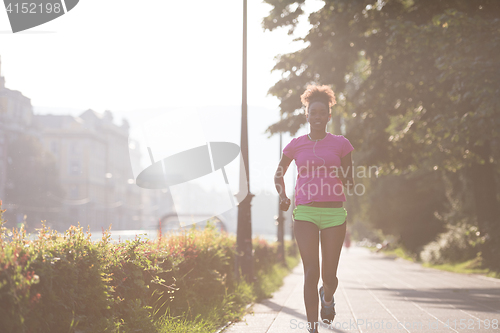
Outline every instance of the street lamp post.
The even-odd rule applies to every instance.
[[[253,267],[252,244],[251,206],[251,201],[253,196],[250,191],[248,152],[248,137],[247,114],[247,0],[243,0],[243,47],[242,92],[242,110],[241,133],[241,152],[244,163],[247,183],[242,186],[248,186],[248,193],[244,200],[238,205],[237,243],[237,263],[236,267],[238,276],[240,271],[248,282],[253,282]],[[240,192],[244,191],[240,187]]]
[[[286,264],[285,256],[284,235],[284,224],[285,220],[283,211],[279,208],[280,204],[280,199],[278,196],[278,210],[277,225],[278,253],[278,257],[280,261],[284,264]],[[280,130],[279,145],[279,158],[281,161],[282,153],[282,133]]]

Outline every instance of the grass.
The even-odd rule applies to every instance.
[[[283,278],[289,274],[291,269],[295,267],[299,263],[300,259],[298,256],[292,257],[290,256],[286,258],[287,268],[279,264],[273,266],[270,272],[265,273],[261,273],[257,275],[257,282],[255,285],[255,291],[256,301],[271,297],[273,292],[283,285]]]
[[[483,268],[479,267],[477,263],[477,259],[472,259],[466,262],[451,264],[450,263],[437,265],[435,264],[425,263],[421,264],[425,267],[433,268],[441,270],[446,271],[464,274],[477,274],[500,279],[500,273],[492,271],[487,268]]]
[[[432,264],[425,262],[424,263],[420,262],[423,267],[433,268],[435,269],[457,273],[464,274],[477,274],[500,279],[500,272],[496,272],[486,268],[481,268],[481,258],[476,258],[460,263]],[[387,250],[383,250],[382,253],[388,256],[393,256],[401,258],[408,260],[412,262],[418,262],[415,257],[409,254],[401,247],[398,247],[393,249]]]
[[[416,258],[413,256],[407,253],[403,248],[399,247],[396,248],[388,250],[384,250],[381,252],[385,254],[385,255],[398,257],[412,262],[416,262]]]
[[[247,309],[246,305],[272,296],[272,293],[282,286],[284,277],[288,275],[293,267],[299,263],[300,259],[298,255],[296,256],[286,256],[287,267],[280,264],[276,264],[267,272],[259,272],[256,277],[256,282],[252,285],[248,284],[244,281],[239,282],[234,293],[230,294],[226,294],[222,302],[208,305],[203,309],[197,317],[191,319],[188,313],[178,317],[172,317],[167,314],[163,316],[155,322],[156,332],[161,333],[179,332],[180,333],[205,332],[207,333],[216,332],[226,323],[241,320]],[[240,304],[240,306],[235,306],[235,304]]]

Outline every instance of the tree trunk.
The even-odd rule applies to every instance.
[[[476,213],[479,231],[486,237],[483,255],[488,265],[492,265],[496,268],[500,268],[500,260],[497,259],[500,257],[500,221],[498,205],[496,194],[496,186],[495,181],[494,166],[490,161],[491,150],[489,140],[483,146],[476,146],[471,150],[476,154],[485,162],[481,164],[475,160],[468,169],[469,178],[472,182],[472,186],[475,200]]]

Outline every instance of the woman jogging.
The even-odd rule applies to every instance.
[[[346,231],[346,219],[347,213],[343,205],[345,199],[344,186],[350,191],[353,185],[351,152],[354,148],[344,136],[326,133],[326,126],[331,117],[331,107],[336,103],[333,91],[327,85],[319,86],[309,86],[301,96],[301,100],[305,107],[307,120],[310,126],[309,134],[295,138],[285,147],[274,178],[276,187],[280,197],[280,210],[288,211],[291,201],[286,195],[283,177],[292,160],[297,164],[298,173],[295,194],[295,208],[293,212],[295,238],[297,242],[303,263],[304,271],[304,298],[309,332],[318,332],[318,284],[320,275],[319,248],[320,238],[322,254],[321,275],[323,284],[319,290],[319,297],[321,301],[321,317],[324,323],[331,324],[335,316],[334,294],[338,286],[337,269],[340,255]]]

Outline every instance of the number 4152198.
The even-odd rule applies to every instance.
[[[55,4],[49,3],[42,4],[30,3],[14,3],[16,4],[9,3],[6,8],[6,9],[9,14],[14,12],[16,14],[22,13],[25,14],[49,13],[57,13],[55,14],[61,13],[62,10],[61,3],[53,3]]]
[[[444,327],[448,328],[459,329],[463,330],[468,329],[472,330],[484,328],[485,329],[489,329],[498,330],[499,326],[499,319],[488,320],[490,319],[481,320],[465,319],[456,320],[448,320],[444,323]]]

